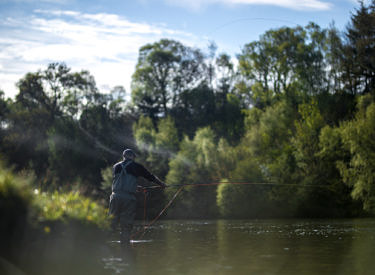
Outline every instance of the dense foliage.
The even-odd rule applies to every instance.
[[[98,198],[107,198],[111,181],[111,165],[120,159],[122,149],[135,147],[139,154],[138,160],[170,185],[229,182],[220,186],[186,187],[169,213],[169,217],[234,217],[238,218],[259,217],[346,217],[375,213],[375,146],[374,142],[375,130],[375,0],[368,5],[362,4],[353,14],[345,31],[341,34],[333,25],[326,30],[311,22],[308,26],[284,27],[267,31],[257,40],[244,45],[235,62],[225,53],[217,54],[215,45],[211,44],[207,52],[167,39],[145,45],[139,51],[139,58],[133,78],[131,95],[127,95],[122,87],[117,87],[109,94],[99,92],[91,75],[86,71],[73,73],[65,64],[50,64],[46,70],[28,74],[18,82],[19,94],[13,99],[5,99],[4,93],[0,93],[0,151],[4,160],[18,171],[34,171],[40,190],[79,189]],[[177,191],[171,187],[163,194],[157,193],[152,196],[151,208],[158,209]],[[274,185],[231,185],[230,182],[272,183]]]
[[[35,189],[34,176],[29,174],[15,174],[11,171],[3,167],[2,162],[0,165],[0,214],[1,218],[0,231],[0,240],[1,244],[0,253],[1,258],[13,261],[24,260],[22,253],[30,247],[36,249],[35,242],[42,246],[48,244],[49,237],[56,238],[65,237],[66,239],[70,237],[79,239],[84,240],[97,231],[109,228],[109,221],[106,209],[95,201],[81,195],[77,192],[55,192],[52,194]],[[68,232],[72,235],[68,237]]]

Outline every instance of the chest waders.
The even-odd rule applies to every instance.
[[[136,199],[135,195],[137,186],[137,178],[133,175],[126,172],[126,167],[133,162],[131,161],[126,163],[122,162],[120,165],[122,166],[121,172],[115,175],[112,185],[112,193],[110,197],[109,214],[113,217],[111,226],[113,231],[115,231],[119,223],[121,230],[120,233],[120,241],[125,244],[130,242],[130,238],[131,230],[132,230],[136,212]]]

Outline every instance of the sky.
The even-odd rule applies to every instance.
[[[135,69],[139,48],[147,44],[156,42],[163,38],[174,39],[188,46],[198,48],[207,53],[209,42],[215,42],[218,48],[217,53],[226,53],[235,58],[245,44],[255,41],[268,30],[283,27],[305,26],[310,22],[315,22],[323,28],[329,27],[333,22],[340,31],[344,31],[352,14],[359,5],[356,0],[121,0],[0,0],[0,90],[4,91],[6,97],[14,97],[18,92],[16,84],[27,73],[46,69],[50,62],[63,62],[74,71],[88,70],[95,78],[98,87],[101,92],[108,92],[116,86],[123,86],[128,94],[130,94],[131,77]]]

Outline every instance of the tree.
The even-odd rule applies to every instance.
[[[46,70],[28,74],[18,82],[19,92],[14,103],[11,107],[12,110],[9,116],[9,125],[7,130],[5,151],[7,151],[12,163],[16,164],[18,169],[27,168],[31,168],[36,172],[37,176],[41,176],[47,169],[48,165],[48,134],[50,130],[58,120],[65,116],[76,116],[83,105],[89,105],[96,101],[96,96],[97,92],[94,79],[85,70],[80,73],[71,73],[69,68],[65,64],[51,63]]]
[[[202,80],[202,75],[205,65],[203,61],[203,55],[199,50],[190,48],[174,40],[163,39],[158,42],[141,47],[135,72],[132,78],[132,98],[133,102],[140,112],[149,116],[154,120],[159,116],[168,116],[171,107],[179,104],[180,98],[180,94],[185,90],[199,86]]]
[[[218,179],[217,170],[216,171],[218,157],[217,148],[215,141],[215,133],[208,127],[197,130],[194,140],[191,140],[186,136],[180,145],[180,149],[175,158],[170,161],[170,169],[166,178],[166,181],[168,185],[192,184],[192,186],[185,187],[183,192],[180,196],[179,202],[170,210],[168,215],[172,217],[197,218],[203,218],[214,217],[217,215],[216,202],[216,186],[195,186],[193,184],[208,183]],[[171,197],[176,190],[171,188],[167,190],[167,196]]]
[[[236,76],[234,70],[234,66],[231,61],[229,56],[225,54],[220,54],[216,60],[217,72],[218,78],[215,93],[215,106],[216,104],[215,121],[211,122],[213,130],[215,131],[217,135],[226,139],[233,144],[238,142],[243,133],[243,128],[244,116],[241,109],[242,105],[240,101],[240,97],[235,93],[235,84]]]
[[[132,147],[133,141],[131,133],[131,126],[134,120],[124,112],[124,100],[125,90],[121,87],[116,87],[112,94],[102,94],[97,90],[94,79],[87,71],[73,72],[64,64],[53,63],[45,70],[34,73],[29,73],[18,82],[19,91],[14,102],[9,105],[9,113],[7,117],[7,125],[2,144],[2,148],[10,162],[15,165],[17,169],[33,169],[39,178],[43,178],[47,185],[53,182],[58,186],[80,182],[90,189],[97,189],[101,180],[100,170],[109,164],[117,161],[121,151],[126,147]]]
[[[9,127],[9,117],[10,107],[12,103],[11,99],[6,100],[4,96],[4,92],[0,89],[0,152],[4,153],[5,145],[5,140],[7,131]],[[7,155],[3,155],[0,161],[4,161],[4,159],[8,157]]]
[[[293,144],[296,150],[294,155],[296,156],[297,165],[301,170],[303,178],[310,184],[316,182],[320,182],[320,179],[314,178],[315,176],[319,175],[320,165],[319,161],[316,156],[316,154],[319,150],[319,139],[320,131],[324,125],[324,121],[317,106],[316,102],[312,101],[312,102],[303,104],[299,106],[300,119],[296,121],[296,133],[293,139]]]
[[[345,148],[342,137],[342,131],[340,127],[331,127],[327,125],[321,129],[321,132],[319,138],[319,145],[320,151],[315,155],[319,160],[321,168],[319,172],[323,175],[320,184],[327,184],[327,189],[322,191],[329,195],[323,203],[323,205],[327,205],[328,203],[330,215],[338,217],[345,217],[358,216],[362,214],[362,205],[357,200],[353,200],[351,196],[352,187],[344,182],[339,169],[341,163],[343,162],[347,163],[350,158],[350,152]],[[324,193],[322,197],[325,197]]]
[[[220,215],[226,218],[250,218],[269,217],[273,215],[271,210],[272,206],[268,194],[270,190],[270,186],[264,187],[266,186],[227,184],[221,184],[217,189],[217,194],[216,201]],[[230,182],[250,182],[257,183],[262,182],[263,174],[256,160],[248,155],[242,159],[243,152],[242,155],[239,149],[236,153],[237,160],[235,169],[230,174],[229,178],[221,180],[221,182],[229,181]]]
[[[364,96],[360,98],[358,106],[358,111],[354,120],[345,122],[341,127],[343,144],[345,149],[350,152],[350,157],[348,161],[344,159],[338,162],[339,169],[345,183],[352,187],[352,197],[363,202],[363,208],[371,213],[375,213],[375,186],[374,182],[375,168],[375,142],[374,138],[375,134],[375,104],[373,98],[370,96]]]
[[[156,154],[151,156],[151,162],[156,165],[152,165],[157,169],[156,171],[163,179],[167,175],[169,168],[169,164],[170,160],[174,158],[179,148],[179,144],[178,133],[173,119],[170,116],[166,118],[159,121],[158,126],[158,130],[156,134],[155,139]]]
[[[158,42],[146,45],[140,49],[136,72],[133,76],[132,89],[132,100],[138,111],[142,114],[150,117],[156,126],[158,119],[171,115],[175,122],[181,138],[185,133],[192,138],[198,128],[210,125],[219,136],[223,136],[231,142],[237,142],[240,136],[244,117],[241,111],[241,103],[234,90],[236,76],[234,71],[234,67],[228,55],[222,54],[215,58],[215,48],[212,44],[209,65],[200,50],[189,48],[176,41],[164,39]]]
[[[257,116],[254,121],[248,123],[249,127],[246,129],[246,133],[242,140],[242,146],[247,147],[249,152],[257,158],[258,158],[260,162],[267,166],[272,164],[275,160],[283,154],[283,150],[289,147],[291,138],[293,134],[294,130],[292,126],[295,118],[294,110],[288,104],[286,101],[280,101],[267,108],[264,112],[257,113],[254,115],[254,111],[248,114]]]
[[[227,93],[225,98],[219,98],[225,94],[218,95],[217,93],[216,100],[217,107],[215,120],[212,124],[212,128],[214,129],[218,136],[222,137],[229,141],[232,145],[238,143],[243,134],[244,130],[244,115],[241,109],[241,105],[240,100],[237,96],[232,93]]]
[[[46,70],[35,73],[29,73],[17,83],[20,91],[16,98],[24,107],[30,108],[34,107],[45,108],[50,114],[51,123],[58,116],[64,115],[76,116],[86,107],[91,105],[103,103],[103,96],[97,90],[94,78],[90,75],[88,71],[82,71],[79,73],[71,73],[69,68],[63,63],[50,63]]]
[[[292,141],[297,168],[295,172],[296,178],[301,186],[298,190],[298,214],[304,216],[322,217],[327,216],[343,217],[353,215],[353,213],[358,213],[358,208],[353,202],[350,197],[350,188],[344,185],[337,166],[337,162],[348,157],[348,151],[343,150],[342,143],[339,131],[326,125],[324,120],[318,108],[316,101],[306,104],[302,104],[299,109],[300,117],[296,122],[296,132]]]
[[[169,161],[174,157],[178,150],[179,144],[178,134],[172,117],[160,119],[155,129],[150,118],[142,116],[133,126],[133,129],[136,143],[141,153],[141,159],[149,164],[157,175],[163,179],[167,175],[169,168]]]
[[[2,135],[3,131],[7,128],[7,117],[9,113],[10,112],[9,107],[12,103],[13,102],[9,99],[6,100],[4,96],[4,93],[1,89],[0,92],[0,137],[4,136]],[[2,138],[1,139],[2,141]]]
[[[107,101],[108,106],[106,107],[109,109],[110,115],[111,118],[115,119],[122,116],[126,111],[127,106],[127,102],[125,101],[126,93],[124,87],[120,86],[116,86],[111,90],[110,95],[107,96],[108,100]]]
[[[348,26],[345,34],[346,40],[343,46],[343,54],[341,59],[342,65],[342,78],[348,91],[353,94],[374,93],[375,89],[375,49],[374,45],[375,41],[375,1],[374,0],[367,6],[362,2],[360,2],[360,8],[352,15],[350,24]]]
[[[30,100],[27,104],[24,104],[16,100],[9,105],[9,112],[6,116],[5,120],[6,126],[3,130],[2,151],[11,165],[14,165],[16,170],[29,169],[34,170],[37,176],[41,176],[46,170],[48,166],[48,146],[46,141],[48,129],[52,126],[50,113],[45,108],[41,107],[36,103]]]
[[[268,107],[263,111],[257,108],[253,108],[247,112],[245,134],[236,149],[237,155],[237,162],[235,168],[230,174],[230,180],[241,181],[272,182],[278,184],[290,184],[295,182],[294,174],[296,166],[291,140],[295,131],[293,125],[296,116],[294,110],[285,99]],[[252,211],[249,210],[249,217],[256,217],[263,215],[268,217],[289,216],[294,216],[295,200],[293,196],[296,190],[289,187],[271,186],[251,186],[251,188],[243,187],[232,187],[241,190],[247,190],[244,192],[248,198],[252,198],[254,192],[255,196]]]
[[[331,196],[329,189],[326,189],[319,187],[327,184],[327,178],[325,174],[325,163],[321,161],[318,155],[319,149],[319,138],[321,129],[325,126],[324,121],[317,106],[316,100],[299,106],[299,110],[300,118],[295,122],[296,132],[292,140],[293,147],[295,148],[294,154],[297,166],[296,175],[301,188],[297,188],[298,202],[298,214],[304,216],[329,215],[327,210],[333,210],[326,206],[329,205]],[[304,187],[304,185],[311,185],[309,186],[320,185],[316,187]]]
[[[327,49],[327,53],[325,57],[328,67],[329,65],[328,72],[329,87],[328,91],[331,91],[337,93],[343,90],[342,72],[341,65],[341,61],[343,53],[343,45],[342,36],[338,30],[332,22],[327,32],[327,44],[326,42]]]
[[[193,137],[197,129],[212,124],[213,121],[215,121],[216,117],[215,94],[214,91],[206,85],[201,85],[197,87],[192,89],[188,89],[184,91],[180,94],[180,103],[172,108],[170,115],[175,119],[176,126],[179,132],[180,137],[184,134],[188,135],[189,137]]]
[[[285,27],[274,30],[270,30],[261,36],[259,40],[246,44],[238,56],[239,62],[239,70],[241,74],[247,81],[244,82],[252,91],[251,86],[260,84],[264,93],[267,93],[270,89],[276,95],[293,92],[293,86],[297,82],[304,94],[317,94],[327,90],[329,82],[327,72],[327,66],[325,58],[327,54],[327,30],[321,28],[314,23],[310,23],[305,27],[298,26],[294,28]],[[254,97],[254,103],[259,103]]]

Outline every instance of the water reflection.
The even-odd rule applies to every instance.
[[[68,243],[65,239],[45,241],[41,244],[36,243],[23,251],[22,258],[28,274],[156,274],[289,274],[331,274],[374,274],[375,264],[373,257],[375,250],[375,219],[360,219],[358,220],[301,220],[231,221],[227,220],[209,221],[163,221],[152,227],[141,240],[136,240],[125,248],[117,240],[87,243],[76,241]]]
[[[135,261],[135,249],[131,246],[125,246],[121,245],[119,241],[109,243],[111,248],[108,254],[103,257],[102,259],[105,269],[114,272],[111,274],[136,274]]]
[[[134,261],[132,271],[138,274],[280,274],[372,274],[375,267],[372,257],[374,250],[375,220],[334,221],[295,221],[291,220],[267,221],[232,221],[220,220],[218,221],[165,221],[154,227],[145,237],[152,238],[152,242],[140,242],[133,245]]]

